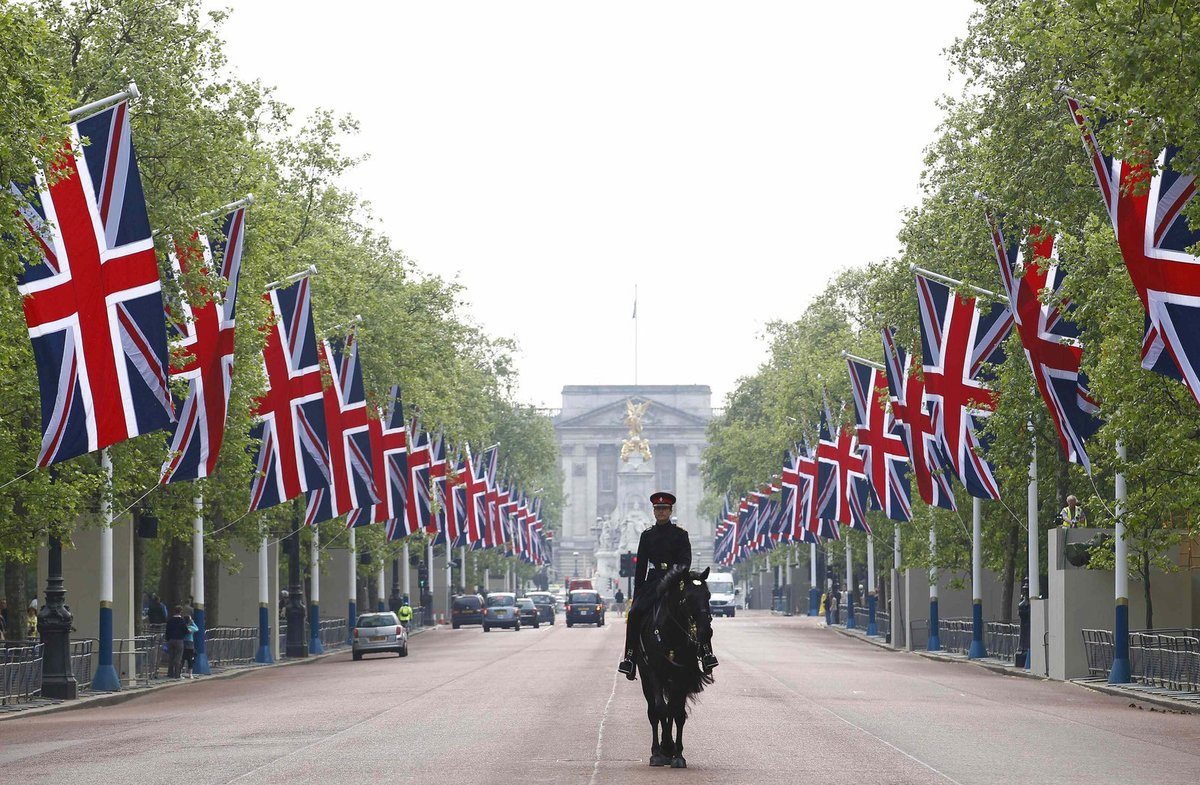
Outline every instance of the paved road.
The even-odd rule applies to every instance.
[[[623,626],[481,632],[476,628],[432,632],[413,639],[410,658],[376,657],[353,663],[347,652],[321,661],[166,689],[116,705],[0,721],[0,782],[31,783],[384,783],[571,783],[782,783],[1086,783],[1195,783],[1200,769],[1200,717],[1129,708],[1129,702],[1074,686],[998,675],[972,667],[888,652],[820,628],[814,620],[749,613],[717,621],[718,681],[700,700],[684,733],[689,770],[648,769],[649,732],[639,687],[614,674]]]

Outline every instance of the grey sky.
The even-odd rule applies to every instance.
[[[351,148],[372,157],[344,183],[371,201],[389,236],[426,270],[459,279],[467,288],[468,312],[491,333],[517,338],[523,398],[556,407],[562,385],[634,381],[632,299],[639,286],[640,383],[710,384],[716,403],[766,357],[761,328],[771,319],[795,319],[835,270],[896,253],[901,209],[917,203],[922,147],[931,141],[939,115],[933,102],[951,86],[941,50],[964,32],[972,1],[820,3],[782,2],[352,2],[237,2],[224,30],[231,63],[242,78],[262,78],[302,114],[319,105],[355,115],[363,129]]]

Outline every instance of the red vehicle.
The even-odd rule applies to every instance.
[[[569,593],[578,590],[583,590],[594,591],[593,583],[591,579],[568,579],[567,592]]]

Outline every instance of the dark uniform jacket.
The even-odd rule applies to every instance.
[[[691,550],[689,536],[685,530],[669,522],[656,524],[641,533],[637,555],[637,569],[634,582],[634,598],[640,605],[653,590],[663,575],[674,565],[682,565],[690,570],[691,562]]]

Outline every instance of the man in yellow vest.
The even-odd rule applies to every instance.
[[[1061,527],[1066,528],[1078,528],[1087,526],[1087,518],[1083,508],[1079,506],[1077,497],[1073,495],[1068,495],[1065,506],[1060,512]]]
[[[407,629],[409,628],[413,615],[413,610],[407,598],[405,598],[402,603],[397,612],[397,616],[402,625]]]

